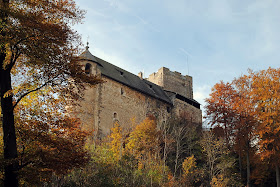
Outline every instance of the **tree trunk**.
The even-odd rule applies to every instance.
[[[280,166],[276,165],[276,175],[277,187],[280,187],[280,180],[279,167]]]
[[[249,152],[249,145],[247,148],[246,158],[247,162],[247,187],[250,187],[251,186],[250,179],[250,167]]]
[[[239,160],[239,166],[240,178],[242,181],[242,166],[241,153],[241,149],[239,146],[239,158],[238,156]],[[238,138],[238,143],[240,147],[241,142],[240,144],[240,138]],[[238,130],[240,134],[240,129],[238,129]]]
[[[13,105],[12,98],[13,100],[13,94],[7,94],[7,92],[12,90],[11,81],[11,72],[12,64],[4,66],[4,62],[6,55],[5,41],[1,41],[0,54],[0,86],[1,106],[1,110],[3,118],[2,119],[3,132],[4,152],[4,158],[5,162],[4,169],[5,174],[4,175],[4,187],[17,187],[18,185],[17,172],[18,168],[17,155],[17,151],[16,138],[14,122]],[[7,13],[2,10],[7,10],[9,7],[9,0],[1,0],[1,10],[0,14],[1,18],[1,24],[0,31],[2,36],[5,37],[6,33],[4,26],[5,27],[7,23]]]
[[[3,67],[3,62],[5,57],[4,53],[0,54],[0,61],[1,65],[0,70],[0,74],[1,78],[0,83],[1,103],[1,107],[3,119],[2,122],[3,130],[4,154],[4,158],[7,163],[6,162],[5,169],[5,173],[4,186],[7,187],[11,187],[18,186],[17,175],[18,164],[16,160],[17,156],[17,151],[16,138],[14,122],[13,106],[12,99],[12,93],[7,96],[3,95],[8,92],[7,91],[11,90],[11,79],[10,70],[4,70]]]
[[[239,169],[240,175],[240,179],[242,179],[242,165],[241,156],[241,152],[239,149]]]

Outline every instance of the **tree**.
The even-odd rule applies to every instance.
[[[209,132],[204,132],[201,141],[201,146],[206,158],[207,166],[209,176],[209,180],[213,183],[214,181],[219,182],[225,183],[229,182],[229,180],[232,174],[231,170],[234,166],[234,159],[228,154],[230,153],[226,146],[226,145],[223,139],[217,139],[211,131]],[[233,181],[230,182],[233,183]]]
[[[79,37],[75,31],[71,30],[70,24],[78,23],[83,17],[83,12],[77,8],[73,0],[63,0],[59,1],[43,0],[34,1],[28,0],[1,0],[0,21],[0,38],[1,42],[0,51],[0,84],[1,106],[3,117],[3,123],[4,159],[9,161],[5,168],[5,173],[4,186],[17,186],[18,182],[17,177],[18,163],[16,158],[18,157],[14,116],[14,109],[23,98],[31,93],[39,90],[45,86],[50,85],[67,96],[77,99],[81,97],[81,93],[85,86],[79,83],[96,84],[98,81],[93,77],[89,77],[84,74],[78,65],[77,60],[79,59],[74,55],[78,53]],[[13,92],[11,74],[12,68],[17,65],[21,65],[34,70],[33,79],[41,83],[33,87],[22,87],[15,96]],[[77,91],[74,94],[73,90]]]
[[[55,95],[51,92],[51,88],[46,87],[38,92],[34,92],[30,94],[22,100],[15,110],[15,123],[19,155],[18,158],[19,166],[20,184],[24,184],[29,186],[34,185],[42,185],[42,182],[49,182],[52,176],[55,175],[60,177],[75,168],[85,166],[89,160],[89,155],[84,146],[89,133],[81,129],[80,120],[65,114],[65,98],[60,95]],[[43,93],[45,96],[41,97]],[[33,176],[35,172],[37,175]]]
[[[182,165],[183,172],[183,176],[182,177],[186,186],[192,186],[194,182],[200,180],[196,177],[198,177],[198,172],[196,160],[194,157],[194,155],[191,156],[187,157],[186,157],[183,162]]]
[[[117,158],[115,159],[120,160],[122,156],[123,146],[123,138],[122,129],[118,123],[115,123],[113,128],[111,129],[112,133],[110,135],[111,140],[109,144],[111,150],[114,154],[114,158]]]
[[[235,148],[239,156],[239,161],[240,175],[242,170],[241,163],[241,158],[242,152],[245,152],[246,158],[247,182],[247,186],[251,186],[251,179],[250,181],[251,173],[250,154],[253,152],[254,142],[256,140],[256,136],[254,130],[257,125],[257,121],[254,115],[255,111],[254,103],[252,99],[252,79],[251,75],[245,75],[235,79],[232,84],[236,92],[235,91],[234,99],[232,103],[234,109],[236,113],[236,122],[234,127],[235,133],[234,132],[235,140]]]
[[[256,109],[256,116],[259,122],[257,129],[257,133],[259,136],[259,142],[261,158],[264,160],[268,160],[271,166],[275,167],[276,175],[277,186],[280,186],[280,177],[279,168],[280,164],[279,160],[280,154],[280,121],[279,117],[280,113],[280,69],[268,68],[270,69],[260,71],[255,73],[252,72],[252,85],[253,89],[252,94]]]
[[[225,83],[221,81],[220,83],[215,84],[213,88],[209,98],[206,99],[206,104],[205,108],[206,110],[206,114],[211,126],[218,125],[222,126],[223,127],[225,136],[226,144],[229,148],[230,139],[232,138],[232,130],[233,128],[236,115],[234,110],[232,107],[235,91],[230,83]]]
[[[235,79],[232,83],[224,84],[225,83],[216,84],[207,102],[206,108],[211,124],[216,125],[226,125],[231,127],[228,132],[231,136],[232,142],[239,156],[240,170],[241,172],[241,155],[246,155],[247,175],[247,185],[251,186],[251,163],[252,159],[258,160],[256,154],[259,154],[263,162],[275,168],[277,185],[280,186],[279,162],[280,138],[279,140],[280,130],[279,114],[280,98],[280,69],[267,68],[269,69],[256,72],[249,70],[249,75],[245,75]],[[256,177],[258,175],[256,171],[252,171]],[[261,165],[254,163],[254,167]],[[225,122],[231,122],[226,124]]]
[[[186,112],[181,112],[180,117],[171,117],[161,128],[161,133],[163,136],[164,148],[163,152],[165,160],[167,160],[167,163],[170,169],[171,168],[173,173],[173,177],[179,177],[183,161],[187,156],[196,155],[197,157],[199,150],[198,145],[199,145],[198,141],[201,128],[201,125],[192,122],[191,119],[190,114]]]
[[[251,86],[251,81],[249,76],[243,76],[236,79],[231,83],[226,83],[221,82],[215,85],[210,96],[210,98],[206,99],[207,104],[206,107],[206,112],[211,125],[214,126],[214,131],[218,132],[222,126],[227,146],[229,149],[232,145],[236,149],[239,156],[239,162],[240,176],[242,176],[242,167],[241,156],[244,151],[246,156],[247,181],[248,187],[250,184],[250,177],[251,173],[250,164],[250,154],[252,143],[254,139],[254,134],[253,130],[256,123],[254,116],[254,106],[250,94],[252,89]],[[222,134],[219,132],[220,136]]]
[[[142,122],[136,126],[130,134],[126,146],[127,150],[138,160],[138,170],[140,173],[143,172],[149,177],[151,187],[155,183],[161,183],[165,177],[166,171],[163,169],[167,170],[162,162],[160,153],[161,147],[160,148],[161,141],[161,137],[160,132],[157,128],[157,124],[154,117],[150,116]],[[148,181],[145,182],[149,185]]]

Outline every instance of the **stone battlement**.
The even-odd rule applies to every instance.
[[[193,84],[192,77],[187,75],[183,76],[180,72],[174,71],[170,71],[169,68],[163,67],[156,72],[151,74],[147,79],[147,80],[156,84],[162,87],[164,90],[173,92],[181,95],[187,98],[193,99]]]

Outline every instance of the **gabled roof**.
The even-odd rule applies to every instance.
[[[92,55],[89,51],[87,46],[85,51],[80,55],[81,60],[87,60],[96,63],[101,72],[101,74],[109,78],[125,85],[133,89],[160,100],[167,103],[172,105],[172,102],[163,89],[159,86],[151,82],[144,79],[142,79],[136,75],[135,75],[112,64]]]

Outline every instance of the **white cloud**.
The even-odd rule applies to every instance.
[[[209,93],[211,92],[211,86],[209,85],[204,85],[200,86],[194,86],[194,99],[198,101],[201,105],[202,115],[205,116],[206,116],[204,109],[205,103],[205,99],[209,97]]]
[[[209,94],[211,90],[211,86],[209,85],[204,85],[200,86],[194,86],[195,90],[194,91],[194,99],[201,103],[204,107],[205,100],[208,96],[209,98]]]

